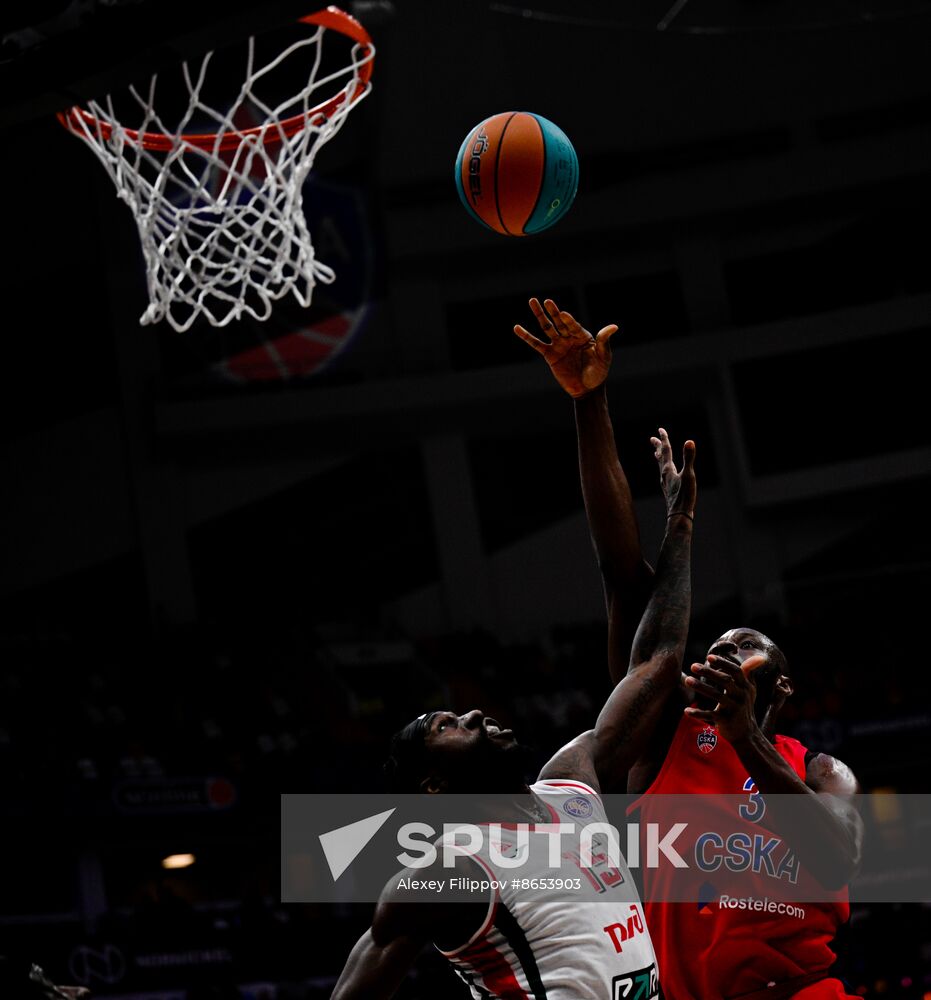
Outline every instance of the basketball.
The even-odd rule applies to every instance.
[[[455,170],[455,181],[460,198],[469,213],[477,220],[498,233],[511,236],[531,235],[547,229],[565,215],[574,200],[578,182],[578,159],[569,138],[555,125],[541,116],[527,112],[504,112],[484,120],[469,132],[458,153]]]

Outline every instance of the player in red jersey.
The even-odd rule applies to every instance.
[[[774,642],[756,630],[743,628],[727,631],[712,646],[705,661],[653,692],[664,708],[646,750],[629,773],[628,791],[646,796],[659,793],[744,793],[762,817],[766,796],[792,794],[804,813],[806,834],[801,863],[816,871],[822,887],[839,890],[834,900],[774,911],[755,897],[714,897],[695,903],[650,902],[650,895],[662,895],[662,885],[645,885],[647,923],[655,944],[666,1000],[784,1000],[789,997],[819,1000],[846,996],[841,983],[828,975],[835,956],[828,945],[849,913],[843,888],[858,868],[863,826],[850,800],[858,789],[855,777],[844,763],[774,733],[778,713],[793,688],[785,658]],[[534,298],[530,303],[546,342],[518,326],[514,332],[544,357],[562,388],[575,400],[581,479],[586,510],[605,589],[609,631],[609,667],[615,684],[627,670],[626,649],[652,585],[652,569],[643,557],[631,493],[616,451],[604,386],[611,362],[610,339],[617,327],[606,327],[593,337],[550,299],[543,306]],[[677,472],[667,434],[662,428],[653,443],[669,511],[694,510],[680,493],[683,480]],[[780,816],[768,816],[768,826],[779,826]]]

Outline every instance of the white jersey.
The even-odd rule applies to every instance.
[[[549,837],[530,826],[527,861],[516,869],[493,863],[488,844],[470,855],[487,873],[488,880],[503,885],[492,889],[485,921],[467,943],[452,951],[440,951],[450,960],[477,1000],[649,1000],[659,996],[656,960],[636,886],[621,855],[618,867],[612,866],[606,853],[600,853],[596,838],[591,867],[581,864],[581,831],[588,823],[608,821],[599,795],[589,786],[573,779],[540,780],[530,789],[550,813],[549,823],[575,823],[575,833],[561,837],[562,868],[555,870],[549,864]],[[555,878],[573,878],[573,892],[552,892],[549,901],[545,890],[529,893],[525,887],[512,885],[512,881]],[[509,844],[501,853],[507,858]]]

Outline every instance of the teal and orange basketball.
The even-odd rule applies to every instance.
[[[460,148],[456,163],[455,180],[460,199],[473,217],[498,233],[514,236],[530,235],[542,231],[555,223],[567,212],[575,196],[578,182],[578,159],[569,138],[555,125],[541,116],[527,112],[505,112],[490,117],[471,130]]]

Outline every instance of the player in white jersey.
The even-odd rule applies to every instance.
[[[548,835],[529,831],[526,859],[517,872],[496,862],[487,842],[469,856],[492,885],[484,921],[464,944],[452,950],[440,949],[478,1000],[492,996],[576,1000],[580,997],[635,997],[647,1000],[658,995],[658,970],[635,883],[619,850],[612,858],[605,833],[592,834],[591,865],[583,865],[582,830],[590,823],[609,823],[599,796],[593,788],[577,780],[540,780],[529,787],[545,824],[572,822],[576,832],[560,840],[561,867],[555,872],[550,864]],[[503,829],[501,855],[509,860],[517,854],[516,836]],[[556,883],[574,882],[573,890],[527,892],[525,885]]]
[[[622,859],[587,855],[577,867],[582,887],[569,904],[565,891],[547,901],[546,892],[526,894],[510,885],[516,870],[497,867],[485,842],[479,851],[461,851],[454,868],[408,870],[388,883],[377,905],[372,925],[354,946],[331,1000],[389,1000],[424,946],[432,943],[451,960],[478,1000],[651,1000],[658,995],[656,962],[636,890]],[[393,738],[388,770],[394,792],[493,793],[510,797],[493,815],[475,816],[475,822],[540,825],[575,819],[580,843],[565,839],[560,849],[564,863],[553,871],[545,851],[546,831],[530,829],[527,861],[517,873],[522,878],[571,875],[572,852],[582,855],[582,823],[605,820],[600,793],[625,791],[627,773],[657,723],[655,689],[680,673],[690,610],[690,552],[695,499],[694,444],[686,442],[681,473],[666,481],[667,525],[649,601],[632,643],[629,669],[608,698],[594,725],[556,753],[529,786],[524,775],[525,751],[512,732],[476,709],[461,715],[447,710],[420,715]],[[608,339],[617,327],[605,327],[594,339],[565,314],[546,312],[534,298],[530,304],[549,343],[535,341],[558,377],[587,386],[602,381],[609,362]],[[405,874],[421,880],[458,877],[498,883],[481,902],[459,902],[436,894],[432,902],[413,902],[400,890]]]

